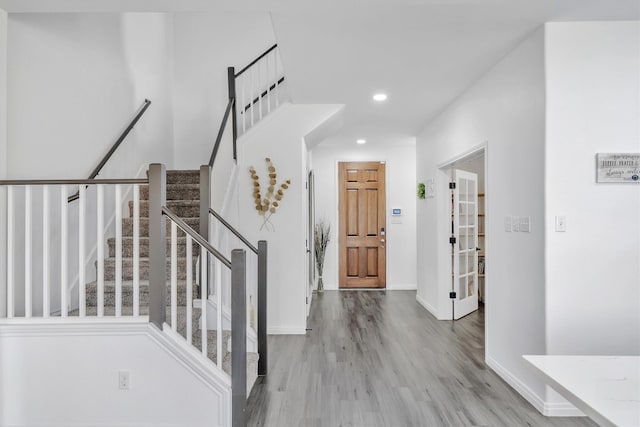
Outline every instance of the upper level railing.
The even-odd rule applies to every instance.
[[[280,104],[286,95],[282,89],[285,79],[279,53],[278,45],[274,44],[238,72],[236,73],[234,67],[227,67],[228,99],[227,105],[208,164],[213,167],[225,130],[229,124],[229,119],[231,115],[231,126],[233,149],[233,159],[237,161],[237,139],[239,135],[243,134],[256,124]]]
[[[109,150],[90,174],[88,178],[90,180],[95,179],[131,131],[144,114],[151,104],[151,100],[145,99],[135,116],[114,143]],[[68,197],[68,203],[78,199],[78,192]]]

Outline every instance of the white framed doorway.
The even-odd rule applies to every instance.
[[[483,143],[438,165],[439,178],[457,186],[438,195],[438,203],[441,207],[436,214],[439,232],[438,257],[443,261],[439,262],[442,274],[447,279],[438,286],[439,292],[451,302],[450,315],[440,318],[452,320],[459,319],[479,309],[483,311],[485,303],[490,303],[488,256],[489,251],[485,223],[489,213],[487,209],[488,190],[487,186],[488,156],[488,143]],[[485,317],[485,331],[489,322]]]

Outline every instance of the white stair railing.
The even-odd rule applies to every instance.
[[[123,197],[123,186],[132,186],[134,196],[133,211],[133,248],[132,259],[134,267],[132,272],[133,316],[139,316],[140,274],[140,206],[139,193],[140,185],[148,185],[148,179],[94,179],[90,180],[42,180],[0,181],[0,187],[6,187],[7,225],[6,258],[7,318],[42,318],[57,317],[66,318],[76,315],[80,318],[105,316],[105,234],[109,233],[105,223],[105,207],[109,206],[115,229],[115,290],[114,317],[122,317],[123,291],[122,221]],[[96,244],[95,295],[95,314],[87,315],[87,282],[92,272],[85,267],[91,259],[86,250],[87,237],[94,235]],[[69,280],[69,267],[73,260],[77,260],[78,294],[77,306],[71,307],[68,293],[71,288]],[[92,203],[89,212],[95,212],[95,222],[88,217],[88,203]],[[24,305],[18,306],[17,300],[24,289]],[[34,234],[39,218],[42,222],[39,235]],[[69,193],[77,190],[77,194],[69,203]],[[43,249],[41,253],[37,253],[32,249],[39,246]],[[60,203],[51,203],[51,199],[56,197]],[[75,231],[74,238],[70,239],[70,230]],[[59,247],[53,247],[53,242],[59,242]],[[22,275],[16,273],[22,265]],[[24,203],[19,202],[20,197],[24,197]],[[41,283],[34,283],[37,276]]]
[[[238,120],[238,135],[242,135],[278,107],[281,103],[289,98],[286,92],[285,79],[279,49],[277,44],[271,47],[249,64],[237,73],[234,73],[235,83],[235,100],[236,116]]]

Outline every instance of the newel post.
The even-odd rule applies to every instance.
[[[148,171],[149,185],[149,321],[161,330],[166,317],[166,221],[161,209],[166,205],[166,169],[164,164],[151,164]]]
[[[246,427],[247,372],[247,351],[246,341],[247,337],[246,296],[246,252],[242,249],[234,249],[232,253],[231,292],[231,320],[232,372],[231,376],[232,382],[232,427]]]
[[[258,299],[257,297],[258,307],[257,332],[259,358],[258,363],[258,376],[267,376],[268,366],[267,322],[267,242],[261,239],[258,243],[258,277],[257,288]]]
[[[232,125],[233,148],[233,159],[237,161],[237,151],[236,147],[237,135],[237,127],[236,94],[235,67],[228,67],[228,94],[229,100],[233,100],[234,104],[232,110],[232,120],[231,127]]]

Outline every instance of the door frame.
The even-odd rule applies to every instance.
[[[315,233],[316,215],[315,208],[316,204],[315,197],[315,176],[314,169],[310,168],[307,172],[306,188],[307,206],[306,214],[307,218],[307,245],[307,272],[306,276],[308,281],[305,292],[306,300],[306,313],[307,319],[310,314],[310,308],[313,297],[313,293],[316,283],[315,247],[314,240]]]
[[[451,179],[450,170],[457,164],[463,163],[473,157],[478,156],[483,152],[484,158],[484,174],[485,198],[484,202],[485,224],[485,253],[490,254],[491,233],[489,231],[489,219],[492,214],[491,196],[489,174],[489,141],[485,141],[467,150],[461,152],[436,166],[438,175],[436,181],[439,185],[436,191],[437,209],[437,230],[438,248],[437,252],[438,262],[438,277],[448,278],[441,281],[438,286],[438,293],[445,296],[448,303],[445,307],[439,307],[437,319],[442,320],[451,320],[451,308],[448,294],[451,286],[450,277],[452,273],[452,268],[450,260],[450,245],[448,241],[450,234],[450,191],[447,186]],[[485,279],[485,291],[486,299],[485,306],[485,359],[489,358],[490,327],[491,323],[490,311],[486,307],[491,304],[491,297],[490,274],[486,274]],[[489,272],[493,262],[490,255],[485,260],[485,267]]]
[[[334,276],[334,282],[336,285],[336,290],[345,291],[360,290],[357,288],[348,289],[339,287],[340,273],[340,256],[338,236],[340,232],[339,224],[339,164],[346,162],[383,162],[385,165],[385,212],[386,254],[385,259],[386,281],[385,288],[373,289],[384,291],[389,290],[389,255],[392,245],[393,239],[389,240],[389,225],[388,216],[389,206],[388,201],[389,187],[390,163],[386,157],[380,157],[376,159],[372,159],[368,156],[363,158],[340,158],[335,160],[334,165],[334,187],[335,209],[332,220],[332,228],[335,227],[335,233],[332,233],[332,239],[335,239],[336,247],[334,258],[335,271]],[[369,290],[367,287],[363,290]]]

